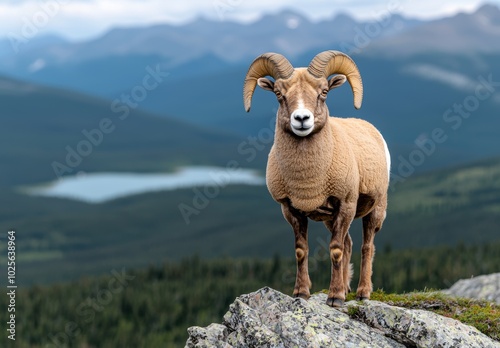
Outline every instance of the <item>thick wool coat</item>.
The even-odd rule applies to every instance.
[[[389,174],[386,151],[386,146],[381,134],[373,125],[361,119],[329,117],[327,124],[318,132],[308,137],[297,137],[277,127],[274,144],[269,155],[266,174],[267,186],[272,196],[276,201],[280,202],[288,198],[294,208],[306,213],[315,211],[321,206],[326,204],[326,200],[330,197],[335,197],[342,202],[358,202],[359,196],[369,197],[371,204],[358,204],[358,210],[355,217],[361,217],[369,213],[378,202],[386,201],[389,181]]]

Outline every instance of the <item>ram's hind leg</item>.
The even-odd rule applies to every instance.
[[[386,203],[385,201],[378,204],[371,213],[363,217],[363,238],[361,252],[361,258],[360,277],[356,295],[357,300],[364,300],[369,299],[373,289],[372,280],[372,265],[375,252],[374,239],[375,235],[381,228],[386,215]]]
[[[309,250],[308,247],[307,230],[308,222],[307,217],[294,208],[287,202],[283,202],[281,206],[284,217],[292,227],[295,235],[295,249],[297,268],[296,280],[293,295],[296,297],[300,297],[306,299],[310,298],[310,293],[311,283],[308,271],[308,254]]]
[[[344,256],[345,260],[342,265],[343,267],[343,276],[344,284],[346,295],[351,291],[350,283],[353,275],[352,264],[350,263],[352,252],[352,240],[348,232],[347,234],[344,241]]]

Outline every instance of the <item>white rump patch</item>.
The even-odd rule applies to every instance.
[[[387,144],[385,140],[382,135],[381,135],[384,145],[384,147],[386,159],[388,174],[389,179],[390,177],[391,163],[391,159],[390,152],[389,152]]]

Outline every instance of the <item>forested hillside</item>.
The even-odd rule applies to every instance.
[[[295,276],[295,265],[292,259],[277,256],[271,259],[220,259],[205,261],[193,256],[180,262],[148,267],[147,271],[121,268],[110,270],[107,276],[96,278],[85,278],[76,282],[26,288],[20,287],[17,298],[17,309],[18,315],[16,348],[56,346],[82,347],[178,347],[183,345],[187,337],[186,328],[193,325],[207,325],[212,322],[220,322],[228,306],[236,296],[269,286],[288,294],[292,293]],[[378,251],[375,259],[373,279],[375,289],[382,289],[387,292],[403,292],[427,288],[441,289],[450,287],[457,279],[500,271],[500,243],[481,246],[464,246],[396,251],[386,248]],[[330,264],[327,251],[320,250],[310,256],[310,273],[314,292],[327,288],[330,280]],[[354,253],[352,259],[356,273],[351,285],[356,290],[360,257],[359,253]],[[7,296],[0,296],[0,311],[6,312]],[[0,335],[1,342],[7,342],[7,331],[3,330]]]

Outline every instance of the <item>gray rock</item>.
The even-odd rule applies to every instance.
[[[186,344],[186,347],[193,348],[207,348],[211,347],[224,348],[233,348],[230,344],[224,342],[224,338],[227,333],[227,329],[224,325],[212,323],[208,327],[204,328],[195,326],[188,328],[189,339]]]
[[[387,336],[410,347],[435,348],[489,348],[500,347],[500,343],[494,341],[480,332],[475,328],[464,324],[456,320],[439,315],[435,313],[423,310],[413,310],[392,306],[376,301],[367,301],[360,305],[354,301],[347,303],[347,307],[356,307],[357,310],[354,316],[371,327],[379,329]]]
[[[315,294],[308,301],[292,298],[275,290],[266,287],[255,292],[240,296],[230,306],[229,311],[225,314],[223,324],[212,324],[206,328],[192,327],[188,329],[189,337],[185,347],[258,347],[281,348],[304,347],[340,347],[344,348],[379,347],[439,347],[443,348],[472,347],[500,348],[500,343],[492,340],[475,329],[459,322],[427,311],[405,309],[374,301],[366,301],[361,304],[352,300],[340,311],[326,306],[326,294]],[[352,318],[346,313],[350,310],[353,314]]]
[[[454,296],[486,300],[493,302],[495,302],[500,305],[500,273],[496,273],[494,274],[478,276],[473,278],[460,280],[453,285],[450,289],[444,291],[444,293]]]

